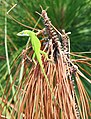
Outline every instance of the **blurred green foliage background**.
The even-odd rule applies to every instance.
[[[71,52],[89,52],[91,51],[91,0],[0,0],[0,68],[0,88],[2,89],[0,93],[1,96],[3,92],[3,88],[5,87],[6,83],[7,82],[5,82],[8,76],[8,72],[6,60],[5,38],[5,15],[7,18],[7,43],[9,59],[10,66],[12,70],[12,76],[14,73],[15,69],[17,69],[17,65],[19,64],[19,61],[13,66],[14,61],[16,57],[20,54],[22,50],[25,46],[27,41],[27,39],[18,37],[16,34],[20,31],[24,29],[30,29],[30,27],[34,27],[36,23],[40,16],[34,12],[37,11],[40,13],[41,13],[40,5],[42,5],[42,6],[45,10],[47,6],[48,7],[50,8],[47,11],[49,17],[52,23],[59,31],[62,29],[64,29],[71,32],[70,38],[71,46]],[[40,29],[44,28],[43,21],[41,18],[36,28],[39,29]],[[90,94],[91,86],[86,82],[84,82],[84,85],[89,93],[90,96]],[[11,9],[14,4],[17,4],[15,8],[10,11],[9,14],[6,14],[7,11]],[[90,68],[84,65],[83,67],[90,73],[91,73],[91,72]],[[91,54],[89,53],[90,54],[83,54],[86,55],[91,58]]]

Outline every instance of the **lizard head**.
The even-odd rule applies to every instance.
[[[16,35],[21,36],[28,36],[33,33],[31,32],[33,31],[28,30],[24,30],[20,32]]]

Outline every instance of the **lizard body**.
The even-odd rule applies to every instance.
[[[36,65],[35,59],[34,61],[35,55],[37,59],[41,68],[42,72],[43,73],[49,88],[52,94],[52,90],[49,83],[48,78],[45,72],[42,62],[41,57],[41,53],[42,55],[43,53],[48,60],[48,57],[46,53],[44,51],[40,50],[41,46],[41,44],[38,38],[37,37],[35,32],[28,30],[24,30],[20,32],[16,35],[21,36],[26,36],[30,37],[30,41],[32,45],[32,47],[34,51],[34,53],[32,59]]]

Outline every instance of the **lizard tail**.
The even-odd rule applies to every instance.
[[[52,89],[49,82],[48,78],[43,67],[43,65],[41,65],[41,69],[43,73],[47,83],[49,88],[52,94]]]
[[[52,89],[49,82],[48,78],[46,74],[43,66],[41,62],[40,64],[42,72],[43,73],[46,80],[46,84],[47,83],[49,88],[52,95],[52,99],[54,100],[55,99],[54,92],[53,94]]]

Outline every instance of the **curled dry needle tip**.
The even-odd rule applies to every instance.
[[[43,7],[40,5],[41,10],[43,11]],[[49,7],[47,6],[45,10],[46,11],[47,11]]]
[[[43,11],[43,7],[40,5],[41,10]]]
[[[40,5],[40,6],[42,12],[45,11],[47,11],[49,7],[47,6],[48,7],[44,10],[42,9],[44,8]],[[42,14],[38,13],[40,12],[35,11],[35,13],[36,13],[42,17],[43,17]]]
[[[65,34],[69,35],[70,33],[71,35],[71,32],[67,32],[67,34],[64,29],[62,29],[62,33]]]
[[[40,12],[35,11],[35,13],[36,13],[42,17],[42,14],[38,13]],[[43,11],[43,7],[40,5],[41,10]]]

